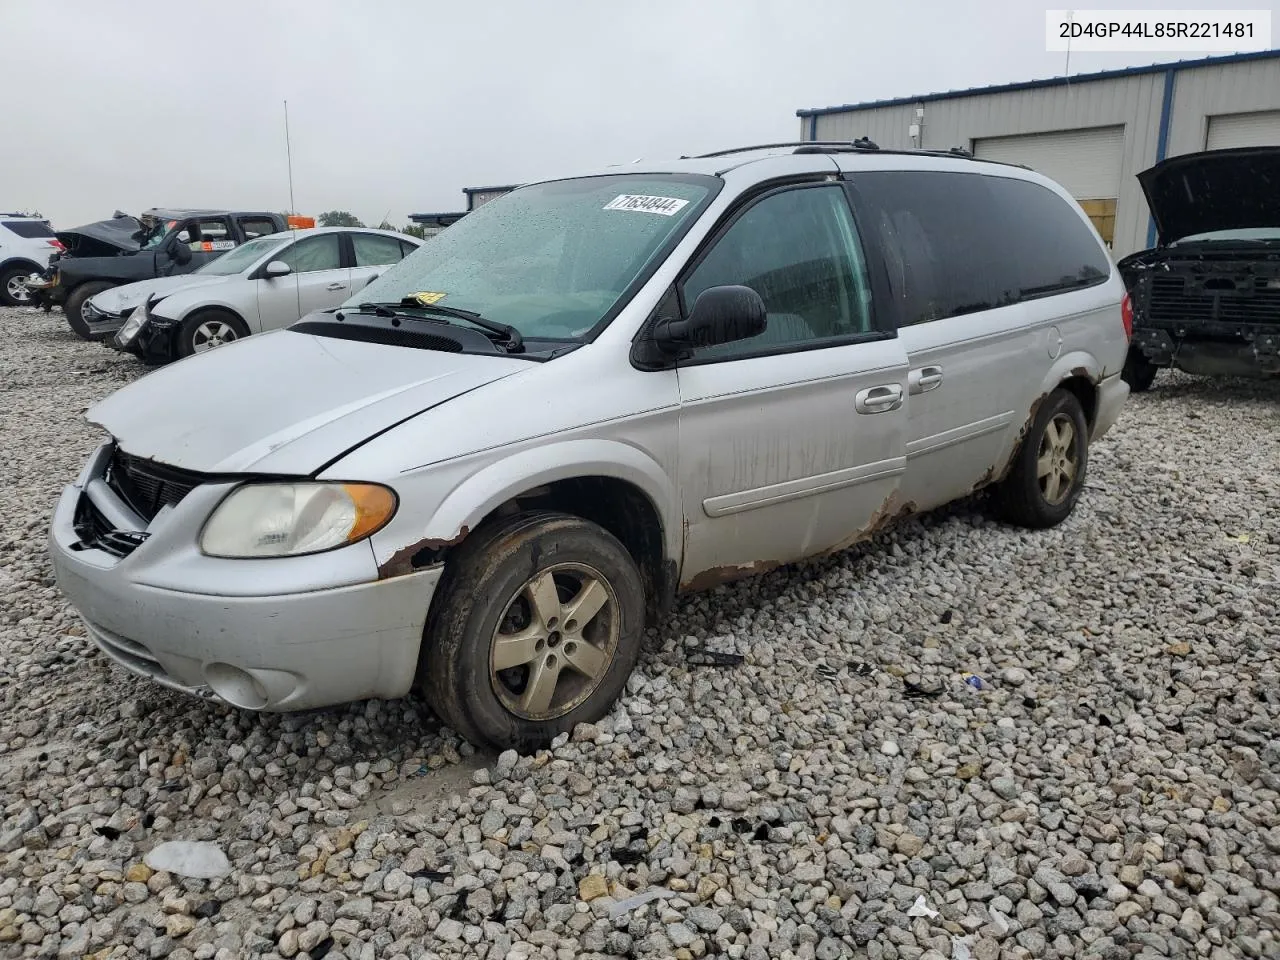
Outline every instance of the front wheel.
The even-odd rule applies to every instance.
[[[461,545],[448,564],[428,621],[421,664],[423,694],[441,719],[474,743],[526,751],[547,745],[558,734],[605,715],[620,694],[640,652],[646,610],[640,574],[623,544],[601,527],[565,513],[523,513],[481,528]]]
[[[34,270],[29,266],[12,266],[0,271],[0,305],[17,307],[32,305],[35,297],[26,284],[26,279]]]
[[[1136,393],[1145,392],[1151,388],[1159,369],[1142,351],[1130,347],[1122,371],[1122,378],[1130,387],[1131,391]]]
[[[218,310],[206,310],[192,316],[184,322],[178,336],[177,353],[180,358],[207,351],[242,338],[249,335],[249,330],[241,319],[228,311]]]
[[[82,314],[83,307],[90,298],[116,285],[106,281],[87,281],[74,288],[67,296],[64,306],[64,312],[72,330],[83,339],[89,340],[93,339],[93,332]]]
[[[1072,511],[1084,486],[1088,455],[1088,424],[1079,400],[1072,392],[1059,388],[1050,393],[1037,410],[1031,426],[1015,456],[1014,464],[1009,474],[996,488],[996,503],[1002,517],[1007,521],[1030,528],[1048,528],[1061,523]]]

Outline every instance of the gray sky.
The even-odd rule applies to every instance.
[[[408,212],[461,210],[463,186],[516,182],[645,157],[666,157],[747,143],[798,138],[795,109],[1061,75],[1065,56],[1045,51],[1044,8],[1024,0],[892,0],[557,0],[469,3],[428,0],[159,0],[0,0],[0,86],[7,113],[0,151],[0,209],[38,209],[61,228],[158,205],[286,208],[289,204],[281,101],[289,100],[296,202],[301,213],[347,208],[367,222],[405,223]],[[1076,54],[1071,73],[1196,56],[1201,54]],[[1270,9],[1280,30],[1280,0],[1198,1],[1181,7]],[[1172,7],[1175,1],[1094,2],[1095,8]]]

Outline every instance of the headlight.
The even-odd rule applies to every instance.
[[[123,346],[128,344],[134,340],[148,320],[148,306],[145,300],[130,315],[117,334],[117,342]]]
[[[233,558],[279,557],[321,552],[365,539],[390,521],[398,503],[392,490],[376,484],[303,482],[249,484],[235,489],[214,511],[201,533],[200,548],[205,555]]]

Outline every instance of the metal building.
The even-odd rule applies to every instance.
[[[503,186],[468,187],[462,189],[467,198],[467,212],[472,211],[484,204],[515,189],[519,185],[505,185]]]
[[[968,149],[979,157],[1024,164],[1061,183],[1081,204],[1117,257],[1155,245],[1155,232],[1136,174],[1169,156],[1216,148],[1280,143],[1280,49],[1115,70],[903,98],[797,111],[805,140],[846,141],[865,136],[883,148]]]
[[[514,189],[519,185],[503,186],[469,187],[462,188],[466,199],[466,207],[464,211],[441,213],[411,213],[408,218],[419,226],[424,227],[424,235],[428,237],[433,236],[454,223],[478,207]]]

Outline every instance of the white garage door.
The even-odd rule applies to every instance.
[[[1024,165],[1060,183],[1076,200],[1116,198],[1119,193],[1123,152],[1123,126],[979,139],[975,141],[975,155],[980,158]]]
[[[1214,116],[1209,118],[1205,149],[1211,150],[1228,148],[1271,145],[1280,145],[1280,111],[1260,112]]]

